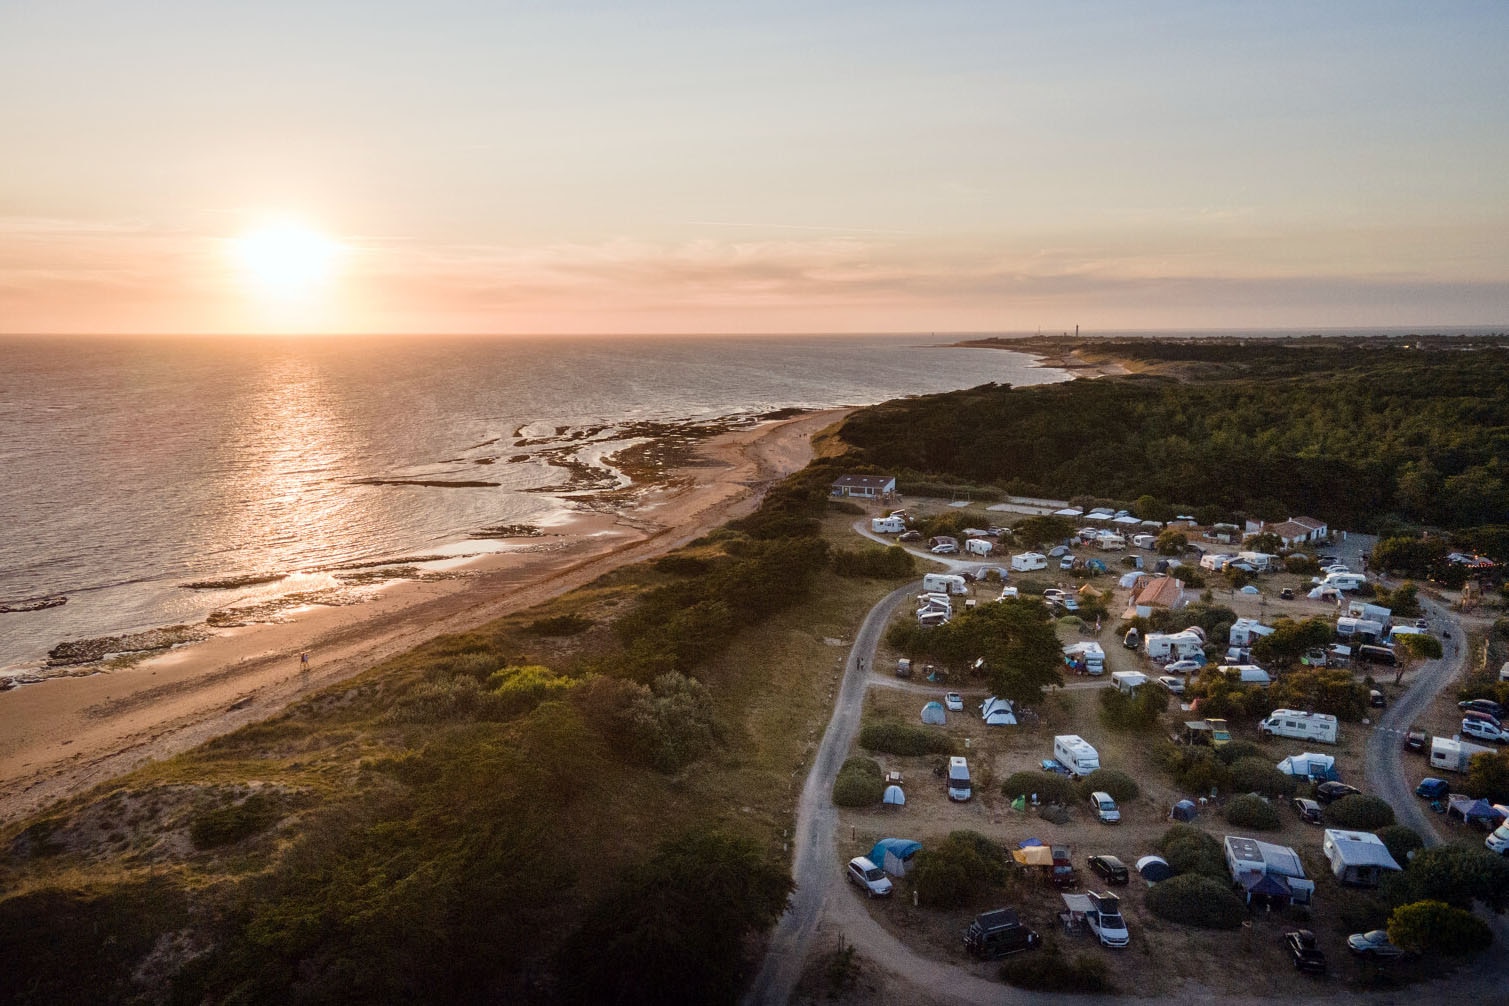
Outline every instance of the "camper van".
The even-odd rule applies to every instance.
[[[1276,736],[1334,744],[1338,742],[1338,721],[1334,715],[1276,708],[1259,726],[1261,736],[1266,740]]]
[[[1065,647],[1063,651],[1068,662],[1075,665],[1082,664],[1084,672],[1092,676],[1099,676],[1105,672],[1105,655],[1104,651],[1098,642],[1087,641],[1078,643]]]
[[[1366,575],[1358,573],[1345,572],[1347,573],[1331,573],[1319,582],[1319,586],[1327,586],[1343,591],[1356,591],[1366,582]]]
[[[972,796],[971,780],[966,758],[962,756],[952,756],[949,763],[947,787],[947,794],[949,799],[958,802],[969,801]]]
[[[1010,557],[1010,567],[1012,571],[1030,571],[1046,569],[1048,564],[1046,556],[1040,553],[1032,552],[1018,554]]]
[[[957,595],[963,595],[968,593],[968,586],[963,576],[955,574],[930,573],[923,576],[923,592],[936,592]]]
[[[1148,682],[1148,676],[1142,673],[1134,671],[1130,672],[1113,672],[1112,679],[1115,686],[1122,694],[1133,695],[1137,689]]]
[[[1149,658],[1156,661],[1173,661],[1203,655],[1204,640],[1197,634],[1187,629],[1177,633],[1148,633],[1145,639],[1144,646]]]
[[[968,538],[965,543],[965,549],[966,553],[983,557],[989,556],[994,548],[992,541],[982,538]]]
[[[1100,763],[1097,750],[1077,735],[1056,735],[1054,739],[1053,755],[1056,760],[1069,769],[1071,775],[1084,776],[1099,769]]]
[[[906,528],[905,521],[900,517],[892,516],[881,518],[871,518],[871,532],[884,534],[905,532]]]

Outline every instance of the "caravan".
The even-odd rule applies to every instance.
[[[1053,755],[1056,760],[1067,768],[1074,776],[1084,776],[1099,769],[1100,763],[1097,750],[1077,735],[1056,735],[1054,739]]]
[[[1472,757],[1479,754],[1494,754],[1498,749],[1438,736],[1432,739],[1430,754],[1430,764],[1432,768],[1439,768],[1447,771],[1466,772]]]
[[[1018,554],[1010,557],[1010,566],[1012,571],[1027,571],[1042,570],[1047,568],[1047,557],[1041,553],[1031,552]]]
[[[930,573],[923,576],[923,592],[936,592],[957,595],[963,595],[969,592],[967,582],[963,576],[954,574]]]
[[[900,517],[892,516],[881,518],[871,518],[871,529],[873,533],[879,533],[883,534],[904,532],[906,528],[905,521]]]
[[[993,549],[993,543],[987,539],[983,538],[968,538],[965,543],[965,549],[966,553],[982,557],[988,557],[991,553]]]

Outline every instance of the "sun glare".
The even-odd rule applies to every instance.
[[[340,246],[326,236],[302,226],[285,224],[262,228],[244,235],[235,242],[237,257],[249,276],[260,284],[281,294],[290,295],[303,293],[323,283],[331,275]]]

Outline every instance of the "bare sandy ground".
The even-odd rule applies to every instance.
[[[672,474],[672,488],[652,491],[625,515],[583,514],[537,550],[483,557],[466,566],[466,578],[393,584],[366,603],[347,607],[311,607],[282,622],[223,630],[209,640],[171,651],[128,668],[84,677],[54,679],[0,694],[0,821],[13,820],[153,760],[168,757],[245,724],[269,717],[301,695],[351,676],[435,636],[467,630],[585,584],[618,567],[663,554],[753,509],[770,483],[805,466],[812,455],[811,437],[848,413],[840,408],[721,434],[702,446],[703,463]],[[310,653],[309,669],[301,668],[299,655]]]

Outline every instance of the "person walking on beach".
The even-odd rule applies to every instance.
[[[309,669],[309,656],[307,652],[301,652],[300,659],[301,670],[307,672]]]

